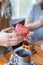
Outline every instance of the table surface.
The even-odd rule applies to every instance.
[[[38,65],[43,65],[43,50],[40,49],[40,45],[43,41],[39,41],[35,43],[35,48],[37,52],[38,53],[32,54],[31,59],[33,61]],[[12,50],[11,52],[10,52],[2,57],[0,57],[0,65],[4,65],[4,63],[8,61],[10,57],[13,52]]]

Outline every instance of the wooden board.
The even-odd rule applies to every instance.
[[[43,41],[40,41],[35,43],[35,48],[37,52],[38,53],[32,54],[31,59],[33,61],[38,65],[43,65],[43,52],[40,48],[40,45]],[[13,51],[7,54],[3,57],[0,57],[0,65],[4,65],[4,63],[8,61],[10,57],[13,52]]]
[[[4,63],[6,63],[9,59],[11,55],[13,52],[12,50],[11,52],[10,52],[4,56],[0,57],[0,65],[4,65]]]
[[[43,52],[40,47],[40,45],[43,41],[39,41],[35,43],[35,49],[37,52],[33,54],[32,53],[31,60],[33,61],[38,65],[43,65]],[[25,44],[24,46],[25,50],[26,49],[30,50],[27,45],[26,47],[27,48],[25,48]]]

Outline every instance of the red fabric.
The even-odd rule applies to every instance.
[[[17,24],[15,28],[15,32],[19,33],[20,35],[25,36],[29,33],[29,29],[23,25],[21,24]]]

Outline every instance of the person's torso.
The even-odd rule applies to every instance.
[[[36,4],[35,4],[33,9],[34,13],[34,21],[32,22],[38,22],[39,21],[41,16],[43,16],[43,10],[41,10],[41,8]],[[42,38],[43,40],[43,26],[40,27],[34,31],[37,37],[37,39],[41,40]]]

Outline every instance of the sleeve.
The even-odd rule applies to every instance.
[[[27,16],[26,18],[30,20],[34,20],[34,6],[31,6],[28,11]]]

